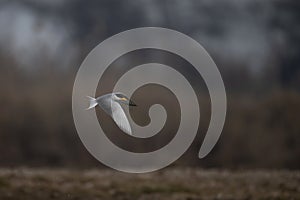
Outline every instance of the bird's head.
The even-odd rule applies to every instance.
[[[131,106],[137,106],[135,103],[123,94],[121,93],[113,93],[112,98],[114,101],[125,104]]]

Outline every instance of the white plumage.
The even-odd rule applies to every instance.
[[[126,115],[123,109],[120,104],[116,102],[112,102],[112,117],[115,122],[121,130],[128,134],[132,135],[132,132],[131,127],[128,120]]]
[[[110,115],[118,127],[124,132],[130,135],[132,135],[132,130],[129,122],[123,108],[122,109],[121,103],[124,104],[131,106],[137,106],[132,101],[127,98],[124,94],[120,93],[112,93],[97,97],[99,98],[88,97],[90,100],[90,104],[87,110],[93,108],[98,105],[109,115]]]

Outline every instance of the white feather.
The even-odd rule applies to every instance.
[[[121,130],[130,135],[132,135],[132,132],[131,127],[125,113],[123,109],[119,103],[114,101],[111,101],[111,103],[112,117],[115,122]]]
[[[88,103],[90,103],[88,108],[85,110],[88,110],[92,108],[93,108],[98,105],[97,100],[95,98],[88,96],[87,96],[90,100],[90,102]]]

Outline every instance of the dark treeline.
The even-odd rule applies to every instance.
[[[209,121],[209,98],[205,92],[201,104],[201,124],[198,137],[185,155],[175,163],[179,165],[189,165],[203,167],[249,168],[281,168],[300,169],[300,92],[300,36],[297,24],[300,20],[300,3],[291,0],[245,1],[241,4],[235,1],[207,3],[211,1],[188,1],[187,5],[179,1],[138,1],[121,1],[117,0],[103,1],[64,1],[58,4],[49,4],[31,0],[21,1],[1,1],[0,12],[11,6],[28,10],[43,23],[48,19],[52,19],[69,30],[67,38],[56,51],[59,56],[50,57],[42,50],[38,56],[39,60],[31,60],[26,63],[21,62],[18,54],[8,50],[10,45],[1,39],[0,48],[0,88],[1,92],[0,103],[0,166],[9,166],[96,167],[99,163],[86,151],[77,134],[73,123],[71,105],[72,88],[77,69],[84,58],[93,47],[106,38],[121,31],[142,26],[161,26],[181,31],[199,40],[215,60],[223,77],[228,97],[228,110],[226,123],[221,137],[215,148],[209,156],[202,160],[197,159],[197,154]],[[235,43],[228,42],[232,33],[238,34],[242,24],[254,31],[248,38],[236,38]],[[67,67],[63,67],[65,46],[76,50],[76,54]],[[264,35],[263,39],[266,45],[260,49],[260,34]],[[26,51],[30,51],[34,48],[27,47]],[[252,48],[251,44],[258,44],[258,46]],[[244,44],[244,40],[251,41]],[[250,50],[244,53],[244,49]],[[34,67],[29,65],[39,65]]]

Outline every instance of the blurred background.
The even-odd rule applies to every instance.
[[[198,138],[184,155],[173,165],[205,168],[252,169],[262,168],[275,169],[300,169],[300,26],[300,2],[296,0],[200,0],[168,0],[164,1],[158,0],[123,1],[119,0],[26,0],[22,1],[12,0],[0,0],[0,7],[0,167],[59,167],[82,168],[99,167],[100,165],[87,151],[81,142],[76,132],[72,117],[71,102],[72,88],[76,73],[82,61],[93,48],[108,37],[128,29],[147,26],[156,26],[170,28],[189,35],[205,47],[218,66],[224,81],[228,96],[228,109],[226,123],[221,137],[213,151],[205,159],[199,160],[197,155],[210,119],[209,97],[205,88],[199,92],[201,104],[201,120]],[[165,61],[172,60],[165,52],[146,52],[133,54],[128,59],[147,61],[147,57],[166,57]]]

